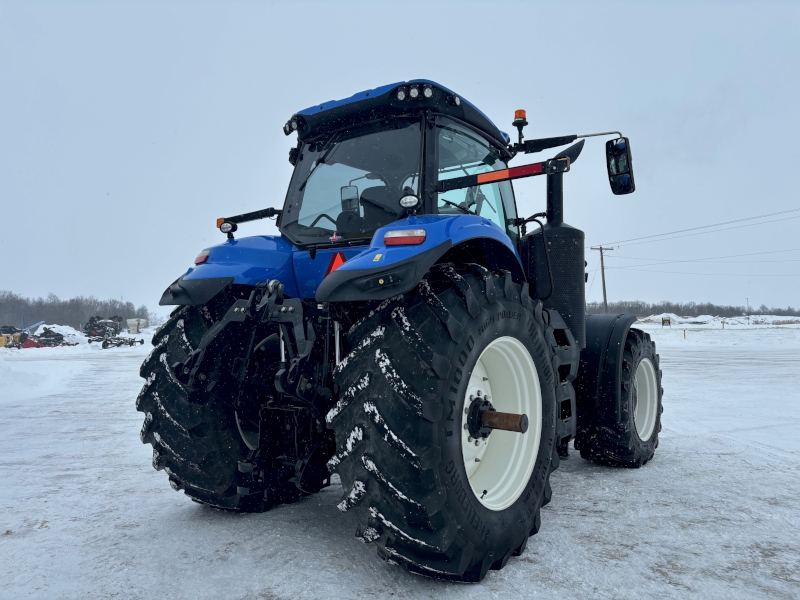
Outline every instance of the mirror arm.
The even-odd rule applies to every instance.
[[[572,135],[548,138],[543,138],[524,141],[520,140],[521,141],[511,147],[514,153],[523,153],[527,154],[540,152],[543,150],[568,144],[578,139],[592,137],[611,135],[615,135],[618,137],[623,137],[622,133],[617,131],[606,132],[576,135]]]
[[[601,136],[610,135],[615,135],[618,137],[624,137],[622,133],[618,131],[611,131],[609,132],[595,133],[589,134],[577,135],[576,138],[584,138]]]

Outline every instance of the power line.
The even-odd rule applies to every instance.
[[[742,225],[709,231],[690,233],[685,235],[675,236],[652,240],[623,244],[619,244],[617,247],[643,244],[689,237],[711,233],[715,233],[729,230],[778,222],[796,219],[800,218],[799,216],[785,218]]]
[[[633,260],[661,261],[678,262],[697,262],[708,261],[726,258],[734,258],[748,256],[755,256],[769,254],[782,253],[800,251],[800,248],[795,248],[793,249],[777,250],[752,253],[748,253],[732,255],[727,255],[715,257],[711,257],[680,260],[678,259],[672,260],[660,258],[651,258],[629,257],[617,255],[611,255],[610,258],[617,258]]]
[[[599,269],[599,265],[594,271],[591,284],[590,284],[589,288],[586,292],[587,296],[590,293],[593,287],[594,282],[596,278],[597,273]]]
[[[800,277],[800,274],[752,274],[730,273],[708,273],[686,272],[663,271],[659,270],[653,270],[639,269],[632,267],[613,267],[616,269],[628,270],[641,272],[652,273],[678,274],[691,275],[714,276],[733,276],[756,277]]]
[[[784,214],[796,212],[800,211],[800,208],[796,208],[783,211],[739,219],[702,226],[668,232],[660,234],[656,234],[609,243],[603,245],[626,244],[631,242],[681,233],[725,225],[751,220],[759,219]]]
[[[800,262],[800,259],[788,259],[784,260],[757,260],[735,261],[718,261],[709,264],[730,264],[734,265],[753,264],[776,264],[789,262],[794,263]],[[664,262],[655,262],[642,265],[633,265],[636,266],[656,266],[669,264],[698,262],[702,261],[666,261]],[[610,266],[605,269],[615,269],[626,268],[620,266]],[[610,257],[613,258],[622,258],[620,257]]]

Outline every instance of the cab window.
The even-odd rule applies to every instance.
[[[438,181],[506,169],[507,165],[496,150],[480,136],[467,128],[450,121],[444,120],[436,127],[437,145],[437,175]],[[507,225],[507,220],[516,217],[512,188],[510,182],[502,181],[453,190],[438,194],[437,205],[439,214],[462,214],[473,213],[491,220],[515,238],[517,232]]]

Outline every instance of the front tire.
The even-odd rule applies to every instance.
[[[557,375],[553,367],[552,335],[540,303],[531,301],[526,286],[514,283],[507,272],[504,278],[475,265],[463,270],[446,265],[435,268],[412,292],[383,302],[348,331],[349,352],[334,372],[340,398],[326,418],[336,432],[338,447],[328,466],[340,474],[344,491],[339,510],[353,510],[358,520],[357,538],[377,544],[380,557],[431,577],[464,581],[481,581],[490,568],[499,569],[524,550],[529,536],[540,530],[540,508],[551,499],[549,473],[558,466],[555,387]],[[478,391],[491,396],[498,411],[528,411],[532,420],[527,434],[494,430],[476,449],[464,428],[465,415]]]

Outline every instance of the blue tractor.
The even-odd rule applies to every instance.
[[[357,515],[357,538],[376,545],[379,556],[423,575],[459,581],[478,581],[519,554],[541,526],[541,507],[551,501],[550,473],[567,457],[570,440],[583,457],[608,466],[639,467],[651,459],[658,444],[663,391],[656,347],[647,334],[631,327],[634,315],[585,315],[584,233],[563,221],[563,178],[580,155],[584,138],[544,162],[508,167],[514,157],[570,144],[585,136],[524,140],[525,111],[515,114],[515,143],[478,109],[456,93],[432,81],[418,80],[381,87],[296,112],[283,128],[298,139],[288,156],[294,170],[283,206],[217,220],[225,242],[201,251],[191,268],[167,288],[159,303],[177,306],[153,340],[154,349],[140,369],[145,382],[136,406],[145,416],[140,438],[153,446],[153,467],[167,472],[171,486],[198,501],[225,510],[258,512],[320,491],[338,473],[343,491],[339,508]],[[605,144],[609,181],[615,195],[635,191],[629,141],[618,134]],[[547,211],[526,218],[518,216],[511,180],[531,176],[547,177]],[[280,236],[235,237],[238,223],[276,216]]]

